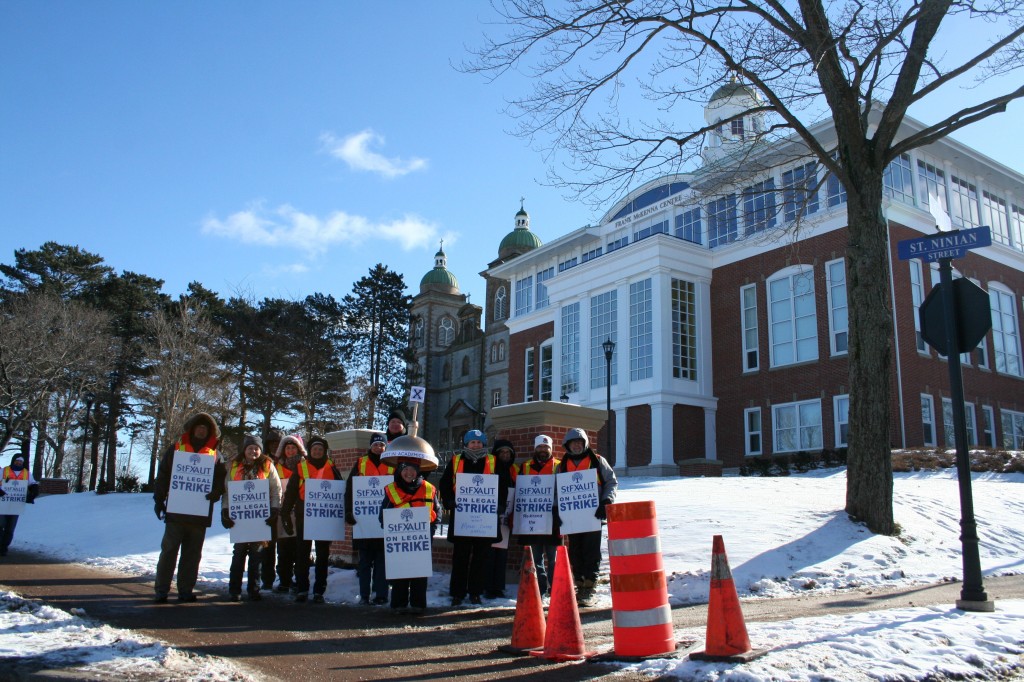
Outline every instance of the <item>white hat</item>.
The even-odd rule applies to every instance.
[[[553,441],[552,438],[546,435],[539,435],[535,437],[534,445],[534,449],[542,445],[545,445],[552,449],[553,445]]]

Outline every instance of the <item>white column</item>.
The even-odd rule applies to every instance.
[[[674,404],[669,402],[651,403],[651,442],[652,452],[651,465],[675,467],[673,441],[673,410]]]
[[[614,445],[617,458],[615,471],[627,471],[626,444],[627,437],[626,414],[626,407],[623,405],[617,406],[613,405],[615,412]]]

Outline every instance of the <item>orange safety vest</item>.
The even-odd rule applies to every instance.
[[[27,481],[29,478],[29,472],[27,467],[23,467],[20,474],[15,474],[11,465],[3,468],[3,481],[5,482],[9,480],[23,480]]]
[[[174,449],[178,451],[190,452],[215,456],[217,454],[215,449],[208,446],[204,446],[198,451],[193,448],[190,442],[188,443],[185,442],[185,433],[177,442]]]
[[[565,472],[573,472],[579,470],[583,470],[591,468],[591,458],[588,456],[579,460],[579,464],[574,464],[572,459],[568,457],[561,462],[565,465]]]
[[[437,521],[437,516],[434,504],[435,489],[433,485],[424,480],[419,489],[414,493],[407,493],[399,488],[396,483],[392,482],[385,487],[385,495],[395,508],[410,507],[429,507],[430,523]]]
[[[328,457],[322,468],[317,468],[306,459],[300,460],[297,473],[300,475],[300,492],[299,496],[304,502],[305,496],[305,481],[310,478],[316,479],[335,480],[331,461]]]
[[[364,455],[358,461],[358,467],[357,471],[360,476],[371,476],[390,475],[394,474],[394,467],[383,462],[375,466],[369,456]]]
[[[229,480],[238,481],[243,480],[244,468],[244,463],[236,459],[232,464],[229,473]],[[270,463],[268,460],[257,472],[257,477],[260,479],[265,479],[268,477],[270,469]]]
[[[289,479],[292,474],[292,470],[288,469],[281,464],[276,462],[275,466],[277,469],[279,477],[282,481]]]
[[[546,475],[551,474],[561,461],[552,457],[546,461],[542,467],[538,470],[534,470],[536,463],[533,459],[531,459],[523,463],[519,472],[524,475]]]
[[[492,474],[496,473],[496,457],[490,453],[484,456],[485,464],[483,474]],[[462,454],[456,454],[453,459],[453,470],[455,474],[463,472],[464,466],[464,460]],[[452,484],[455,490],[455,478],[453,475]]]

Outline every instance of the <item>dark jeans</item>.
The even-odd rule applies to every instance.
[[[9,546],[13,540],[15,529],[19,519],[19,515],[0,515],[0,554],[6,555]]]
[[[542,595],[549,592],[554,576],[555,564],[557,552],[557,545],[532,545],[533,559],[539,588]]]
[[[192,594],[197,580],[200,561],[207,528],[203,526],[197,526],[167,520],[161,546],[161,550],[156,571],[155,588],[156,593],[166,595],[170,590],[171,581],[177,564],[177,588],[179,596]]]
[[[426,577],[401,579],[391,581],[391,608],[405,608],[409,606],[416,608],[426,608],[426,597],[428,581]]]
[[[479,539],[456,539],[451,541],[454,546],[450,582],[450,594],[452,598],[464,598],[468,594],[472,596],[482,596],[486,582],[486,567],[487,555],[494,540],[489,538]]]
[[[331,541],[327,540],[307,541],[308,540],[297,541],[297,553],[295,565],[297,594],[307,594],[310,586],[309,579],[309,571],[310,553],[314,544],[316,552],[314,576],[313,593],[319,595],[323,595],[326,589]]]
[[[508,554],[508,549],[490,547],[487,553],[487,563],[486,572],[485,595],[492,597],[498,597],[504,594],[506,583],[506,577]]]
[[[275,572],[276,558],[276,541],[270,541],[263,550],[260,568],[260,574],[263,581],[263,589],[270,590],[273,586],[273,581]]]
[[[233,545],[233,552],[229,575],[229,593],[233,595],[240,595],[243,573],[246,567],[246,563],[248,559],[248,569],[247,592],[251,594],[260,592],[260,577],[264,551],[262,542],[250,542],[248,543],[237,543]]]
[[[296,567],[297,537],[283,537],[273,543],[276,547],[276,571],[281,587],[291,587],[295,582]],[[264,585],[273,582],[274,566],[271,557],[270,564],[270,571],[262,574]],[[263,565],[265,570],[268,564],[268,560],[265,556]]]
[[[574,580],[585,580],[598,581],[601,558],[601,547],[602,531],[597,531],[573,534],[568,536],[568,551],[569,561]]]
[[[388,599],[388,585],[385,570],[385,548],[383,539],[364,539],[359,541],[359,561],[357,570],[361,598],[369,598],[372,589],[375,599]]]

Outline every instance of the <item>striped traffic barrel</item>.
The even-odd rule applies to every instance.
[[[614,650],[617,656],[640,657],[656,656],[675,652],[676,644],[657,527],[654,501],[641,501],[607,505],[609,560],[610,564]]]

